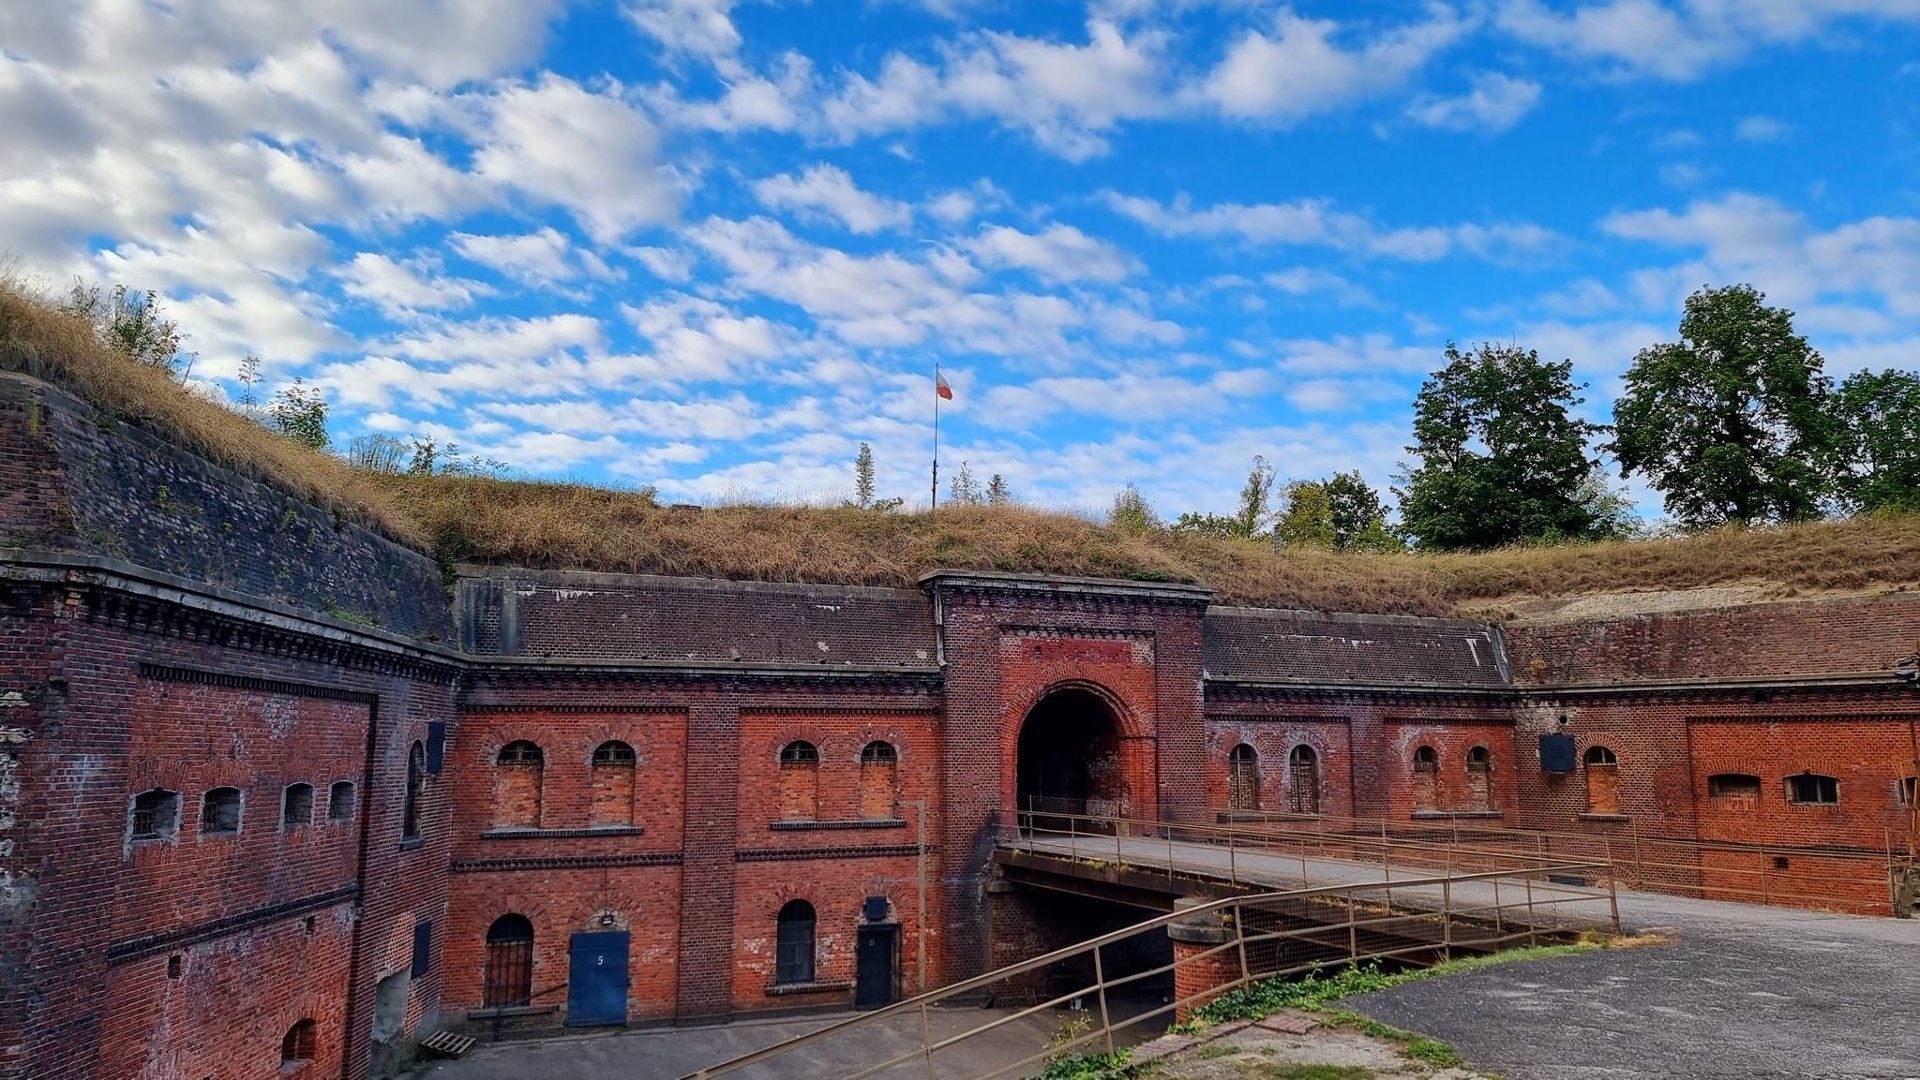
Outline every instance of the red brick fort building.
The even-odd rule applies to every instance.
[[[783,1008],[851,1005],[864,986],[895,996],[981,972],[1028,947],[1017,896],[994,886],[989,852],[1015,806],[1196,823],[1239,812],[1496,825],[1569,834],[1720,842],[1700,859],[1773,866],[1768,847],[1873,856],[1908,845],[1919,698],[1889,671],[1920,637],[1920,599],[1907,595],[1541,615],[1502,623],[1220,606],[1202,585],[940,571],[899,589],[447,566],[257,478],[224,468],[27,377],[0,374],[0,1078],[365,1077],[440,1026],[704,1022]],[[1571,737],[1568,761],[1543,761],[1541,736]],[[1891,914],[1888,893],[1871,890],[1847,899]],[[1819,878],[1818,860],[1799,857],[1780,872]]]

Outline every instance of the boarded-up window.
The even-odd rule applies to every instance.
[[[815,912],[813,906],[803,900],[793,900],[782,906],[777,919],[775,982],[783,985],[812,983],[815,979]]]
[[[312,785],[304,782],[288,785],[283,791],[281,824],[286,828],[304,827],[311,824],[312,818],[314,790]]]
[[[1254,811],[1260,809],[1258,755],[1253,747],[1244,742],[1233,747],[1228,756],[1228,804],[1230,809],[1237,810]]]
[[[1288,757],[1289,789],[1288,793],[1289,809],[1295,813],[1316,814],[1320,813],[1320,800],[1321,786],[1317,752],[1312,747],[1300,744],[1291,750]]]
[[[592,800],[589,813],[590,825],[632,825],[637,771],[637,756],[632,746],[622,741],[615,740],[603,743],[594,750],[591,759]]]
[[[1761,779],[1757,775],[1736,773],[1713,774],[1708,779],[1707,790],[1709,798],[1717,802],[1735,802],[1757,804],[1761,791]]]
[[[874,741],[867,744],[861,751],[859,788],[860,816],[869,820],[892,819],[897,817],[898,754],[894,746],[886,741]]]
[[[299,1065],[312,1060],[315,1056],[315,1049],[317,1041],[315,1020],[303,1018],[290,1027],[284,1037],[281,1051],[283,1068]]]
[[[1606,746],[1592,746],[1585,753],[1583,760],[1587,794],[1587,814],[1613,815],[1620,813],[1618,766],[1616,754]]]
[[[1412,803],[1414,811],[1433,810],[1438,808],[1438,772],[1439,758],[1434,747],[1423,745],[1416,749],[1412,761]]]
[[[1901,805],[1913,806],[1916,798],[1916,787],[1920,785],[1920,777],[1909,776],[1901,779],[1898,783],[1898,800]]]
[[[780,819],[795,821],[810,821],[817,819],[819,755],[818,750],[811,742],[795,741],[784,745],[779,756],[780,802]]]
[[[1791,803],[1821,805],[1836,804],[1838,800],[1837,778],[1808,772],[1787,778],[1788,798]]]
[[[1491,779],[1492,766],[1490,750],[1485,746],[1475,746],[1469,750],[1465,760],[1468,800],[1469,807],[1474,810],[1491,810],[1494,806]]]
[[[426,776],[426,762],[424,749],[420,741],[414,741],[409,750],[403,811],[403,839],[411,840],[420,839]]]
[[[533,828],[540,826],[544,765],[544,755],[540,747],[530,741],[518,740],[506,744],[500,750],[496,760],[493,809],[493,823],[500,826]]]
[[[204,793],[200,821],[200,832],[202,836],[236,835],[241,830],[243,797],[240,789],[232,787],[217,787]]]
[[[337,781],[330,786],[328,804],[328,821],[337,823],[351,820],[354,814],[355,802],[355,785],[349,781]]]
[[[135,842],[167,840],[177,833],[180,814],[180,796],[177,792],[157,788],[135,795],[130,806],[130,838]]]

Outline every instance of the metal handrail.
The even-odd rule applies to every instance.
[[[1107,989],[1167,973],[1230,948],[1239,949],[1241,976],[1236,983],[1348,964],[1370,958],[1390,958],[1433,951],[1434,945],[1360,953],[1357,932],[1372,926],[1441,920],[1450,941],[1452,921],[1467,914],[1504,909],[1533,909],[1546,903],[1529,896],[1526,902],[1458,909],[1452,903],[1453,887],[1465,883],[1604,870],[1606,864],[1586,861],[1532,867],[1281,890],[1215,900],[1154,918],[927,992],[691,1073],[681,1080],[697,1080],[724,1075],[844,1034],[849,1028],[880,1023],[890,1018],[920,1013],[922,1045],[904,1054],[851,1074],[849,1078],[868,1077],[924,1056],[929,1063],[940,1050],[1089,994],[1098,993],[1104,1014]],[[1096,984],[1066,993],[937,1041],[931,1037],[926,1016],[929,1007],[1088,953],[1095,957]],[[1440,887],[1446,900],[1441,910],[1394,914],[1359,919],[1357,905],[1349,904],[1348,918],[1337,925],[1248,934],[1243,912],[1262,905],[1324,897],[1356,899],[1359,894]],[[1150,931],[1232,910],[1233,940],[1191,957],[1108,981],[1098,968],[1101,948]],[[1347,933],[1352,950],[1340,960],[1314,961],[1272,971],[1254,972],[1247,968],[1246,945],[1306,938],[1319,931]],[[997,1075],[1093,1039],[1110,1036],[1116,1028],[1108,1017],[1098,1029],[987,1075]],[[1528,930],[1472,939],[1475,947],[1536,939],[1543,931],[1530,923]],[[1128,1017],[1121,1026],[1129,1026],[1220,991],[1215,988],[1148,1012]],[[1588,901],[1611,900],[1610,892],[1595,891],[1578,895]],[[1616,908],[1610,916],[1615,933],[1619,928]]]

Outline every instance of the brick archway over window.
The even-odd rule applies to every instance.
[[[1250,745],[1243,742],[1233,747],[1228,754],[1228,807],[1232,810],[1256,811],[1260,809],[1259,790],[1259,768],[1257,751]]]
[[[1587,794],[1587,813],[1598,815],[1616,815],[1620,813],[1618,762],[1614,751],[1605,746],[1596,745],[1588,748],[1583,757]]]
[[[1289,752],[1288,763],[1289,790],[1288,795],[1288,808],[1292,813],[1315,814],[1320,813],[1320,795],[1321,789],[1318,754],[1311,746],[1302,744],[1296,746]]]

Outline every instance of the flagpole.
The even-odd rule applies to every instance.
[[[930,514],[937,510],[938,492],[938,424],[940,395],[938,391],[939,369],[936,361],[936,372],[934,400],[933,449],[930,506]]]

